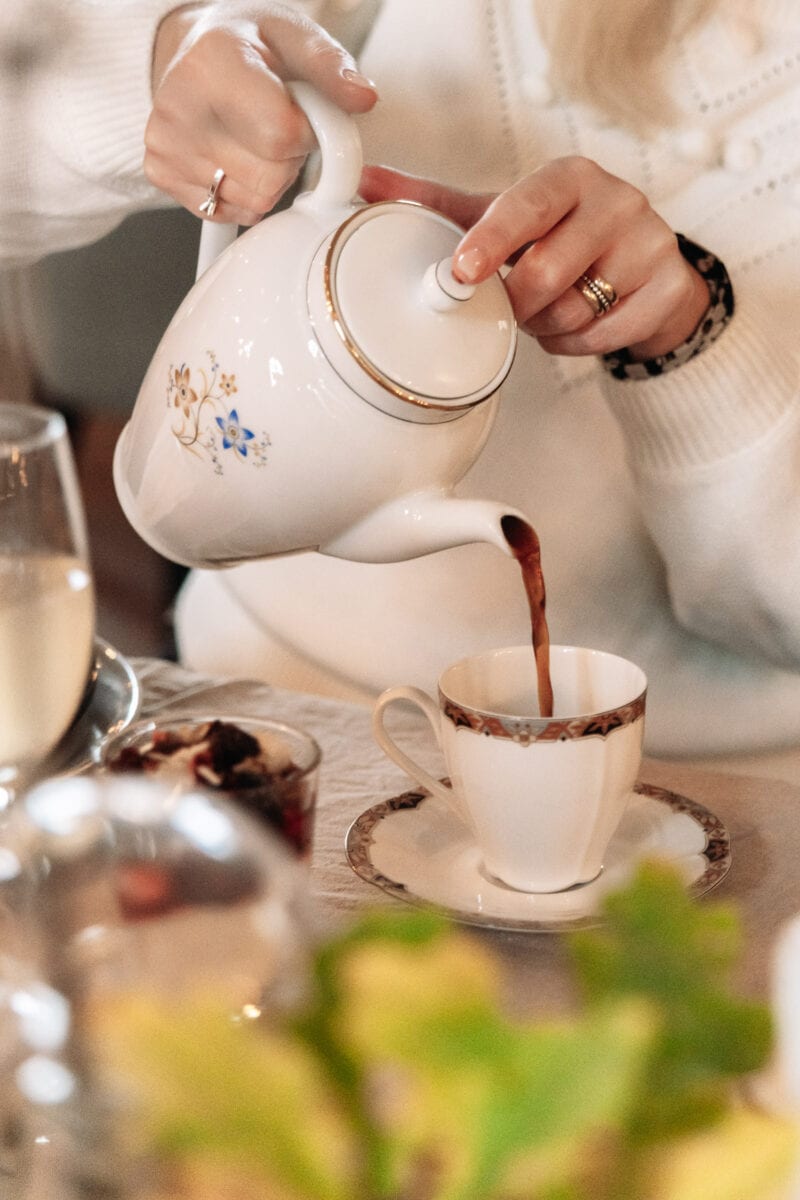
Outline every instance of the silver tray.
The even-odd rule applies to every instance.
[[[36,779],[55,775],[74,774],[87,769],[98,761],[103,743],[127,727],[138,715],[141,703],[141,688],[131,665],[119,652],[103,639],[96,637],[93,666],[80,707],[70,727],[54,750],[37,768]]]

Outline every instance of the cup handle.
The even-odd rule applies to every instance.
[[[439,723],[440,715],[438,706],[428,694],[419,688],[408,686],[398,686],[386,690],[376,700],[372,718],[372,730],[376,741],[387,756],[408,773],[410,777],[434,795],[445,801],[463,820],[463,814],[459,811],[457,799],[451,787],[444,785],[418,764],[397,745],[386,730],[384,723],[384,714],[387,707],[400,700],[408,701],[418,707],[431,725],[437,744],[441,747]]]

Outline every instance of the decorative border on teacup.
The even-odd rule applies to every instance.
[[[592,737],[605,738],[615,730],[632,724],[645,714],[646,691],[630,703],[606,712],[572,718],[516,718],[509,716],[488,716],[451,700],[440,691],[440,705],[443,714],[458,728],[467,728],[478,734],[512,740],[522,745],[543,742],[569,741]]]

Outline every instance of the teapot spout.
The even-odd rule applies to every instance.
[[[382,506],[319,548],[322,554],[359,562],[382,563],[405,561],[456,546],[482,542],[492,544],[509,556],[513,556],[513,550],[503,530],[503,518],[514,517],[528,525],[527,518],[516,509],[496,502],[454,497],[451,493],[436,491],[407,495]]]

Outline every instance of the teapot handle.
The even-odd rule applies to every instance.
[[[321,212],[350,204],[357,192],[361,174],[363,158],[360,136],[354,119],[321,94],[309,83],[294,80],[285,85],[306,115],[318,142],[321,158],[321,171],[316,187],[311,191],[300,196],[295,203],[307,211]],[[196,278],[200,276],[222,251],[232,244],[238,234],[238,226],[231,224],[222,224],[204,220],[202,224]]]

